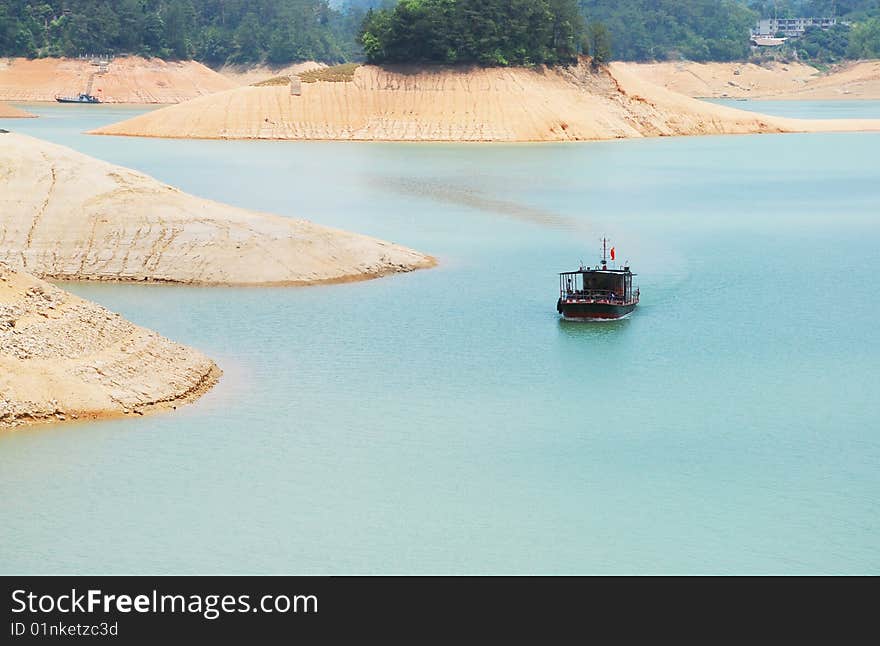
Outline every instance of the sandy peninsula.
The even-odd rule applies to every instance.
[[[788,100],[826,100],[849,99],[880,100],[880,60],[847,63],[836,66],[824,73],[811,66],[798,62],[786,63],[771,62],[765,65],[746,63],[697,63],[693,62],[619,63],[614,64],[645,81],[659,85],[674,92],[697,98],[742,98]]]
[[[4,103],[0,103],[0,118],[34,118],[34,115]]]
[[[212,361],[195,350],[182,346],[129,322],[118,315],[26,274],[18,273],[0,264],[0,430],[29,423],[78,420],[140,414],[178,407],[201,396],[216,383],[221,373]]]
[[[433,258],[392,243],[300,220],[248,211],[190,195],[138,172],[94,159],[64,147],[14,133],[0,134],[0,262],[42,278],[80,280],[144,281],[210,285],[303,285],[361,280],[433,266]]]
[[[235,82],[195,61],[166,62],[160,59],[148,59],[132,56],[112,59],[104,72],[100,66],[87,59],[46,58],[33,60],[24,58],[0,59],[0,101],[31,102],[54,101],[58,95],[76,95],[87,90],[91,80],[93,93],[107,103],[155,104],[172,104],[236,87]]]
[[[293,94],[289,86],[243,87],[172,106],[95,130],[93,134],[180,138],[399,141],[524,141],[572,141],[679,135],[799,132],[819,130],[880,130],[880,121],[801,121],[767,116],[699,101],[648,82],[625,65],[615,64],[595,72],[586,62],[573,67],[546,69],[359,66],[350,81],[302,83],[300,96]]]

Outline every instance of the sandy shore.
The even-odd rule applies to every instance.
[[[647,82],[627,65],[613,64],[606,70],[594,72],[586,63],[575,67],[550,69],[420,68],[361,66],[351,82],[302,83],[302,96],[292,96],[288,86],[243,87],[169,107],[92,131],[96,134],[182,138],[285,139],[403,141],[571,141],[659,136],[836,130],[880,130],[880,121],[829,121],[820,123],[772,117],[702,102]]]
[[[396,244],[295,219],[254,212],[195,197],[138,172],[93,159],[73,150],[14,133],[0,135],[0,262],[43,278],[79,280],[151,281],[187,284],[269,285],[303,285],[361,280],[433,266],[433,258]]]
[[[33,118],[37,116],[4,103],[0,103],[0,118]]]
[[[682,62],[642,63],[615,63],[621,68],[645,81],[656,84],[678,93],[693,97],[714,98],[757,98],[783,100],[818,100],[861,99],[880,100],[880,61],[862,61],[839,65],[824,73],[811,66],[800,63],[770,63],[762,66],[739,63],[704,63]]]
[[[221,373],[218,367],[201,353],[172,342],[155,333],[137,326],[93,303],[84,300],[31,276],[14,272],[0,264],[0,430],[29,423],[65,421],[143,414],[173,408],[197,399],[216,383]]]
[[[28,60],[23,58],[0,59],[0,101],[30,102],[53,101],[57,95],[75,95],[86,91],[90,78],[93,78],[92,93],[98,95],[105,103],[172,104],[236,87],[235,82],[194,61],[174,62],[136,57],[124,57],[111,60],[105,74],[100,74],[100,68],[87,60],[54,58]]]

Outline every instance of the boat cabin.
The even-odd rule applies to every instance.
[[[638,290],[633,291],[632,279],[634,275],[628,266],[620,269],[610,269],[605,264],[593,268],[589,267],[581,267],[577,271],[560,273],[560,298],[567,300],[583,300],[622,304],[630,303],[637,298]]]

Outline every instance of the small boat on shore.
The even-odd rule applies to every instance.
[[[56,96],[56,101],[60,103],[96,104],[103,103],[99,97],[85,93],[80,93],[79,95],[66,97],[64,96]]]
[[[557,304],[557,311],[567,320],[609,320],[620,319],[630,314],[638,304],[640,295],[638,287],[633,290],[632,279],[634,275],[628,266],[617,268],[608,268],[607,255],[607,240],[603,238],[603,251],[601,265],[594,267],[580,267],[577,271],[560,273],[560,294]],[[611,247],[610,251],[611,261],[615,260],[615,248]]]

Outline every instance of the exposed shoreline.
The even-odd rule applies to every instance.
[[[266,140],[408,142],[557,142],[688,135],[880,130],[880,120],[801,120],[776,117],[700,101],[649,82],[626,65],[614,63],[598,72],[586,62],[566,68],[456,68],[445,66],[360,66],[351,81],[303,83],[298,95],[288,86],[242,87],[165,108],[93,130],[90,134],[168,138]]]
[[[63,423],[68,424],[106,421],[152,415],[165,414],[175,410],[179,407],[194,403],[211,390],[219,383],[223,375],[223,370],[214,364],[193,387],[180,395],[138,405],[136,409],[102,410],[78,410],[67,407],[62,411],[57,409],[51,413],[46,409],[35,409],[31,412],[26,412],[0,417],[0,433],[24,428]]]
[[[423,261],[415,265],[398,267],[352,275],[321,279],[305,280],[254,282],[181,280],[150,278],[142,278],[135,280],[122,279],[115,277],[94,277],[78,275],[50,274],[40,274],[43,279],[49,281],[79,283],[134,283],[147,286],[188,287],[245,288],[263,289],[268,288],[301,287],[315,287],[348,284],[368,281],[400,274],[410,273],[419,270],[436,268],[440,264],[437,257],[426,255]]]

